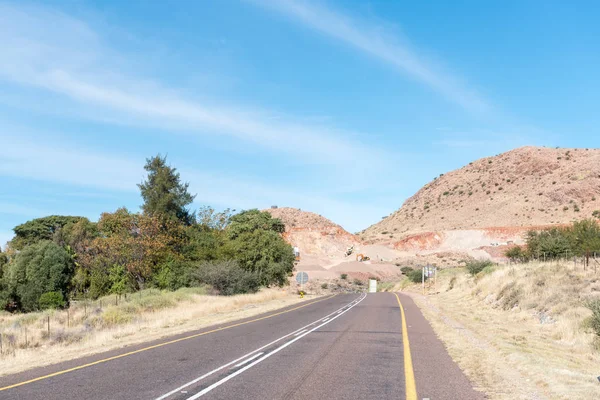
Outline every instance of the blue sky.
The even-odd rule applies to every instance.
[[[144,159],[161,152],[177,167],[196,195],[196,204],[239,209],[292,206],[320,213],[352,231],[361,230],[397,209],[403,201],[435,176],[474,160],[525,145],[597,147],[600,91],[598,6],[596,2],[532,1],[484,2],[301,1],[221,0],[162,2],[76,1],[0,2],[0,244],[12,237],[11,227],[33,218],[51,214],[83,215],[96,221],[100,213],[124,206],[138,211],[141,201],[136,184],[142,181]]]

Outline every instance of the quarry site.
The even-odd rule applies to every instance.
[[[285,239],[301,253],[295,270],[309,272],[312,279],[328,279],[338,277],[342,272],[361,280],[370,276],[381,278],[398,275],[400,265],[418,266],[433,265],[441,268],[459,265],[464,259],[488,259],[498,263],[506,263],[505,251],[514,246],[523,244],[526,231],[570,224],[574,221],[592,217],[595,211],[600,209],[600,149],[572,149],[537,147],[527,146],[495,156],[477,160],[459,169],[440,175],[425,185],[392,214],[357,234],[352,234],[325,217],[308,211],[283,207],[266,210],[286,224]],[[358,261],[359,255],[364,255],[365,261]]]

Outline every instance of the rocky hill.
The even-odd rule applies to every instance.
[[[284,207],[280,208],[275,208],[264,210],[271,214],[274,218],[280,218],[286,227],[286,232],[297,230],[311,229],[314,230],[321,230],[330,228],[334,228],[345,232],[342,227],[336,224],[330,220],[318,214],[311,212],[289,207]]]
[[[361,239],[370,242],[397,242],[406,237],[420,233],[459,230],[471,230],[502,227],[525,227],[564,224],[580,219],[592,217],[595,211],[600,209],[600,149],[556,149],[533,147],[524,147],[496,156],[477,160],[457,170],[441,175],[425,186],[405,202],[401,208],[383,220],[360,233]]]
[[[399,268],[390,263],[397,255],[396,251],[385,246],[379,245],[364,245],[359,239],[328,219],[320,215],[294,208],[276,208],[265,210],[275,217],[281,219],[287,227],[284,236],[287,242],[299,248],[301,259],[296,266],[297,271],[308,272],[310,279],[329,279],[338,278],[342,272],[353,278],[365,279],[374,276],[382,278],[399,275]],[[371,260],[363,262],[356,262],[356,254],[368,256]],[[346,251],[350,246],[354,246],[354,253],[346,257]]]
[[[346,231],[340,226],[320,215],[314,213],[293,208],[285,208],[266,209],[273,217],[281,219],[284,223],[286,227],[285,238],[291,245],[299,247],[302,256],[305,258],[309,256],[313,258],[312,262],[316,264],[324,266],[343,258],[347,248],[353,245],[355,246],[359,244],[358,238]]]

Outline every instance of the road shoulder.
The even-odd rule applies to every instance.
[[[457,399],[466,400],[481,400],[486,398],[482,392],[474,390],[474,385],[449,355],[446,348],[411,297],[399,292],[400,299],[405,310],[408,327],[408,333],[411,347],[412,359],[419,398],[429,398],[439,400],[444,399],[453,400]]]

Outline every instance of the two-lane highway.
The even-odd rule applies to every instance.
[[[392,293],[338,295],[312,301],[253,318],[182,335],[168,339],[0,378],[0,399],[148,399],[152,400],[235,399],[401,399],[414,400],[426,397],[433,399],[480,399],[484,397],[472,390],[470,383],[450,358],[412,301]]]

